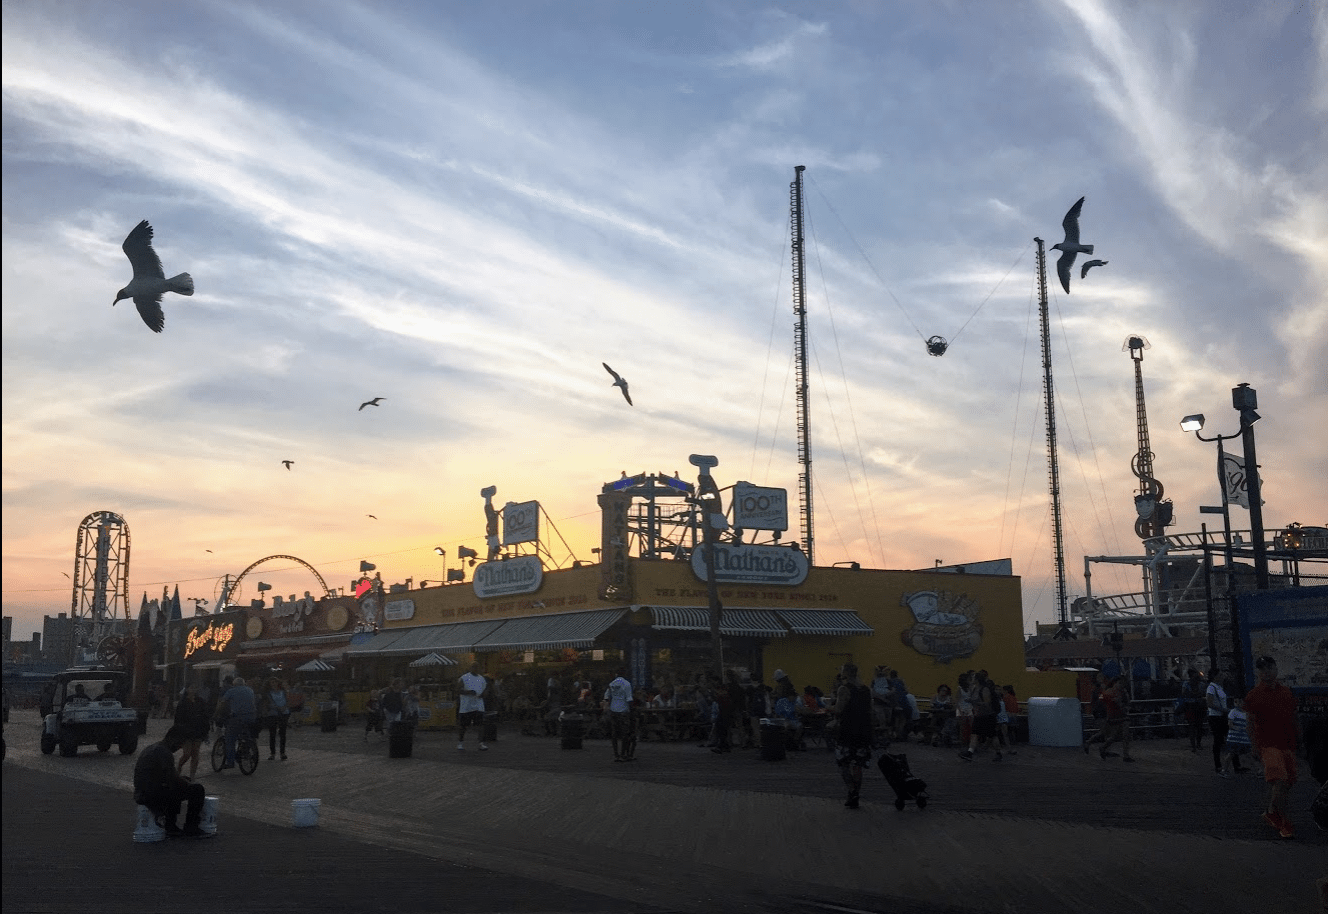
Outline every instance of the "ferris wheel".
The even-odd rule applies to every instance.
[[[331,597],[331,593],[324,580],[317,570],[307,562],[295,556],[286,554],[275,554],[256,560],[233,579],[228,575],[218,580],[214,595],[214,605],[217,611],[221,611],[226,606],[235,606],[239,604],[242,584],[246,576],[258,566],[271,561],[284,560],[293,562],[303,567],[316,579],[324,597]]]

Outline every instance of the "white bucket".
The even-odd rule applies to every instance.
[[[155,815],[146,806],[137,805],[137,823],[133,835],[133,841],[139,843],[150,843],[165,840],[166,834],[164,827],[157,824]]]
[[[310,827],[318,825],[320,800],[314,798],[292,800],[293,816],[293,823],[295,827]]]
[[[219,798],[215,796],[205,796],[199,827],[203,832],[213,835],[217,834],[217,819]]]

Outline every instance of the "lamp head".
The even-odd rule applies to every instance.
[[[1180,424],[1181,430],[1188,432],[1196,432],[1204,428],[1205,418],[1203,414],[1194,414],[1183,418]]]
[[[442,546],[434,547],[434,552],[440,556],[446,556],[446,551]]]

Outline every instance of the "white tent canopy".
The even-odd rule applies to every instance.
[[[439,654],[435,652],[430,652],[424,656],[410,662],[409,667],[416,668],[434,666],[452,666],[459,665],[457,661],[447,656]]]
[[[300,673],[325,672],[330,672],[334,670],[334,666],[326,661],[315,658],[296,668],[295,672]]]

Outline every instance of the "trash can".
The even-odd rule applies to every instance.
[[[390,758],[408,758],[412,755],[414,729],[412,725],[403,721],[389,723],[388,744]]]
[[[338,703],[334,701],[324,701],[319,703],[320,719],[321,732],[335,732],[337,728],[337,721]]]
[[[586,719],[580,715],[569,715],[565,714],[559,718],[559,733],[561,741],[561,750],[579,750],[583,748],[582,741],[586,731]]]
[[[485,743],[494,742],[498,739],[498,714],[485,714],[482,732],[482,738]]]
[[[762,718],[760,722],[761,744],[761,758],[765,761],[777,761],[786,759],[786,735],[784,721],[767,719]]]

